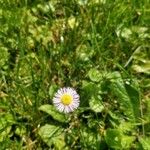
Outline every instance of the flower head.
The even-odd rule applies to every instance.
[[[64,87],[64,88],[59,89],[55,95],[53,99],[53,103],[60,112],[62,112],[66,113],[73,112],[79,105],[79,96],[76,91],[72,88],[68,87]]]

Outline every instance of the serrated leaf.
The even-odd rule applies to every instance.
[[[63,148],[65,145],[64,137],[63,133],[63,129],[57,126],[45,124],[47,125],[43,126],[40,128],[38,133],[44,142],[45,142],[50,148],[53,143],[55,147],[55,148],[59,150],[63,149]]]
[[[101,76],[100,72],[96,69],[91,69],[88,73],[88,75],[91,81],[98,82],[101,80]]]
[[[68,122],[68,116],[65,114],[58,112],[58,110],[56,110],[56,108],[54,106],[46,104],[47,105],[43,105],[39,107],[39,111],[40,110],[47,113],[53,117],[53,119],[57,120],[57,121],[61,122],[65,123],[63,122]]]
[[[120,105],[120,108],[124,113],[130,120],[134,121],[139,118],[140,111],[139,106],[140,103],[139,96],[138,92],[133,88],[129,86],[128,85],[127,90],[124,84],[123,80],[119,72],[115,72],[113,73],[112,74],[112,78],[110,87],[112,91],[112,92],[116,97],[117,95],[117,99]],[[133,91],[133,93],[130,91],[129,90],[129,89]]]
[[[90,98],[92,99],[89,100],[89,104],[91,109],[92,110],[97,113],[99,112],[103,112],[101,111],[105,108],[104,107],[102,103],[101,99],[95,98],[94,96]]]

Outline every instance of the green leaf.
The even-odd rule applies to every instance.
[[[65,145],[63,130],[63,129],[57,126],[45,124],[47,125],[43,126],[40,128],[38,133],[44,142],[50,147],[52,146],[53,143],[55,147],[55,148],[59,150],[62,150]]]
[[[93,56],[94,52],[94,50],[90,48],[90,50],[86,44],[82,44],[78,45],[78,47],[76,49],[76,55],[79,60],[83,62],[89,62],[91,57]]]
[[[70,27],[72,29],[77,26],[78,26],[78,23],[75,17],[71,16],[68,20],[68,24]]]
[[[150,53],[145,45],[145,47],[143,46],[141,46],[137,48],[134,53],[132,57],[133,57],[132,69],[138,73],[144,73],[149,75],[150,73]]]
[[[90,108],[95,112],[98,113],[98,112],[102,112],[104,108],[104,107],[100,98],[99,99],[94,97],[93,95],[89,101]]]
[[[150,150],[150,138],[146,137],[142,137],[144,138],[140,138],[139,141],[142,146],[143,150]]]
[[[148,77],[146,80],[146,78],[142,81],[142,85],[141,86],[145,88],[150,88],[150,79]]]
[[[124,133],[128,132],[132,132],[132,134],[135,132],[134,127],[135,129],[135,125],[131,122],[121,121],[119,126],[119,130],[120,130]]]
[[[6,127],[15,123],[15,121],[12,115],[10,114],[3,114],[1,115],[0,116],[0,130],[1,130]]]
[[[132,35],[132,31],[128,28],[124,28],[121,33],[121,36],[126,39],[129,40],[130,39]]]
[[[98,93],[98,85],[97,84],[92,82],[88,82],[83,80],[82,83],[82,88],[86,96],[87,95],[89,97],[94,94],[94,95]]]
[[[99,82],[101,80],[101,76],[100,72],[96,69],[90,69],[90,72],[89,70],[88,75],[91,81],[95,82]]]
[[[105,138],[106,142],[108,145],[109,146],[112,148],[117,149],[118,149],[122,148],[121,144],[121,140],[122,136],[121,138],[121,132],[119,130],[115,129],[107,129],[106,132]]]
[[[68,116],[62,113],[58,112],[58,110],[56,110],[56,108],[54,106],[46,104],[47,105],[43,105],[39,107],[39,111],[40,110],[47,113],[53,117],[53,119],[54,119],[60,122],[68,122]]]
[[[150,74],[150,61],[146,61],[148,62],[142,63],[139,65],[133,65],[132,69],[133,67],[133,71],[134,70],[139,73],[141,73]]]
[[[110,148],[119,149],[126,148],[130,148],[130,147],[132,143],[135,139],[135,137],[131,136],[124,135],[121,130],[117,129],[107,129],[106,131],[105,138],[106,142]]]
[[[2,142],[6,136],[8,136],[11,130],[12,123],[13,125],[15,122],[13,116],[10,114],[3,114],[1,115],[0,116],[0,142]]]
[[[20,137],[25,135],[26,133],[26,128],[23,126],[20,127],[20,126],[16,128],[15,133],[16,135],[20,136]]]
[[[136,138],[134,136],[130,136],[122,135],[122,141],[121,142],[122,148],[127,148],[125,149],[129,148],[128,149],[130,148],[131,150],[131,146],[134,141]]]
[[[99,134],[96,133],[98,132],[94,132],[85,127],[83,127],[81,131],[81,144],[83,145],[82,148],[85,149],[89,149],[96,150],[100,148],[99,145],[100,147],[100,138]]]
[[[82,102],[81,105],[82,107],[82,105],[90,107],[89,106],[89,101],[87,100],[90,100],[92,96],[98,95],[98,91],[99,89],[97,84],[91,82],[83,81],[82,82],[82,92],[84,93],[81,93],[81,99],[82,99],[84,100],[80,102]]]
[[[131,103],[133,111],[134,116],[137,121],[138,121],[138,120],[140,117],[140,99],[139,90],[131,84],[126,84],[126,87],[125,85],[127,93]]]
[[[9,135],[11,130],[11,126],[9,126],[7,127],[1,131],[0,132],[0,142],[3,142],[5,138]]]
[[[3,47],[0,45],[0,68],[4,66],[8,60],[9,56],[9,54],[7,48]]]
[[[140,106],[139,93],[135,90],[137,89],[135,89],[129,85],[127,86],[127,90],[124,84],[123,80],[119,72],[115,72],[110,76],[112,76],[110,88],[112,92],[116,97],[117,95],[117,99],[120,105],[120,108],[124,113],[130,120],[134,121],[139,118],[140,110],[139,104]]]

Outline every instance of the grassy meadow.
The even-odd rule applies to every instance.
[[[150,0],[45,0],[0,0],[0,150],[150,150],[150,27]],[[80,96],[80,106],[74,112],[66,114],[58,111],[53,104],[52,100],[57,90],[63,87],[73,87]]]

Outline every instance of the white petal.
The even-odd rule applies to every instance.
[[[60,99],[54,98],[53,101],[53,103],[60,103],[62,101]]]
[[[69,107],[67,106],[64,107],[64,112],[67,113],[71,112],[70,111]]]
[[[64,106],[63,105],[59,105],[58,107],[57,105],[57,109],[61,112],[65,111],[64,110]]]
[[[72,88],[68,87],[64,87],[66,88],[62,88],[58,90],[53,99],[53,103],[56,108],[61,112],[68,113],[73,111],[78,107],[80,102],[79,100],[80,98],[76,91]],[[64,105],[61,101],[61,97],[65,94],[69,94],[73,99],[71,103],[72,104],[66,105]]]

